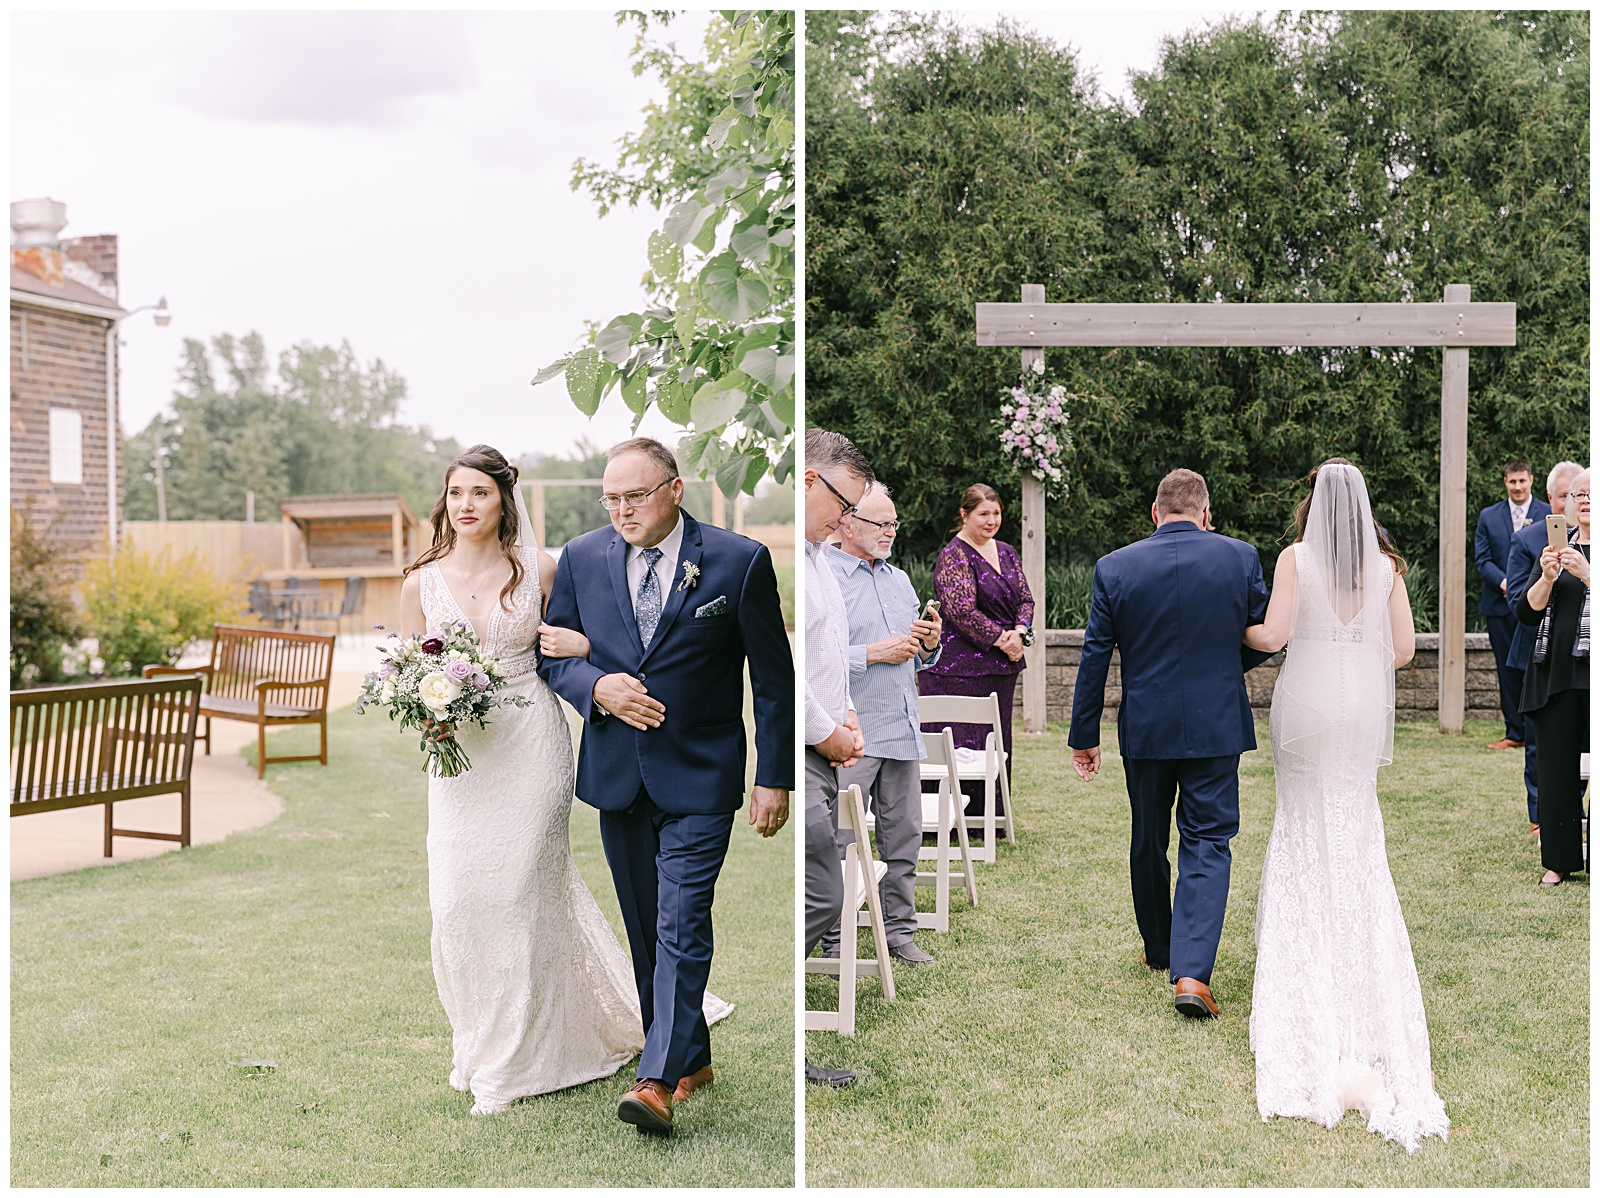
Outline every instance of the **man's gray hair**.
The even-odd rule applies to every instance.
[[[892,499],[892,491],[882,482],[874,478],[866,487],[863,494],[863,499],[870,495],[877,494],[881,495],[886,498]]]
[[[1158,514],[1163,516],[1178,513],[1199,515],[1208,506],[1209,500],[1208,488],[1202,475],[1182,467],[1168,473],[1160,482],[1155,499],[1155,506]]]
[[[830,468],[842,469],[868,484],[875,482],[875,475],[865,455],[843,434],[813,427],[806,432],[804,447],[804,468],[820,471]]]
[[[642,453],[651,459],[665,471],[668,480],[679,476],[678,464],[674,454],[665,444],[651,437],[640,436],[628,439],[611,446],[606,452],[606,460],[608,464],[623,454],[633,452]]]
[[[1549,495],[1555,492],[1557,482],[1564,478],[1568,479],[1584,470],[1583,466],[1569,460],[1564,460],[1555,464],[1551,469],[1547,477],[1546,493]]]
[[[1569,485],[1570,489],[1566,498],[1564,512],[1569,527],[1576,527],[1578,521],[1577,500],[1574,494],[1580,489],[1580,485],[1586,488],[1590,481],[1591,471],[1587,468],[1581,468],[1578,474],[1570,480]]]

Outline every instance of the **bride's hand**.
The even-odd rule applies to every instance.
[[[542,622],[539,627],[540,639],[540,651],[546,658],[587,658],[591,647],[588,638],[583,634],[574,630],[559,627]]]
[[[447,722],[440,722],[429,719],[423,725],[427,740],[436,743],[452,737],[455,731],[454,724]]]

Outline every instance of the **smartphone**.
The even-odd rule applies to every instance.
[[[923,619],[931,619],[938,616],[940,608],[940,601],[936,599],[930,599],[926,604],[923,615]]]
[[[1558,514],[1550,514],[1545,517],[1546,528],[1549,547],[1558,551],[1566,548],[1568,544],[1566,519],[1564,515]]]

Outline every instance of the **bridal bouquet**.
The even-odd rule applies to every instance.
[[[1043,378],[1044,362],[1036,360],[1033,364],[1033,379],[1026,378],[1009,390],[1009,401],[1002,404],[1000,417],[993,421],[1002,447],[1014,468],[1032,476],[1045,485],[1053,497],[1060,498],[1065,492],[1065,472],[1063,460],[1073,443],[1069,428],[1070,404],[1075,397],[1061,385],[1050,383]]]
[[[433,740],[434,725],[474,722],[484,728],[488,713],[499,705],[528,706],[531,701],[521,696],[496,697],[507,682],[495,660],[484,655],[475,634],[464,621],[444,630],[402,640],[394,632],[378,650],[384,661],[365,677],[355,708],[360,715],[368,705],[386,708],[391,719],[425,732],[420,748],[429,756],[424,766],[435,777],[454,777],[470,769],[472,764],[454,736]]]

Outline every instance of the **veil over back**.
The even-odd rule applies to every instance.
[[[1393,579],[1390,561],[1380,550],[1364,478],[1356,466],[1330,463],[1318,469],[1303,537],[1296,549],[1296,600],[1288,653],[1274,700],[1272,719],[1281,749],[1307,761],[1330,779],[1363,775],[1393,760],[1394,653],[1388,606]]]

